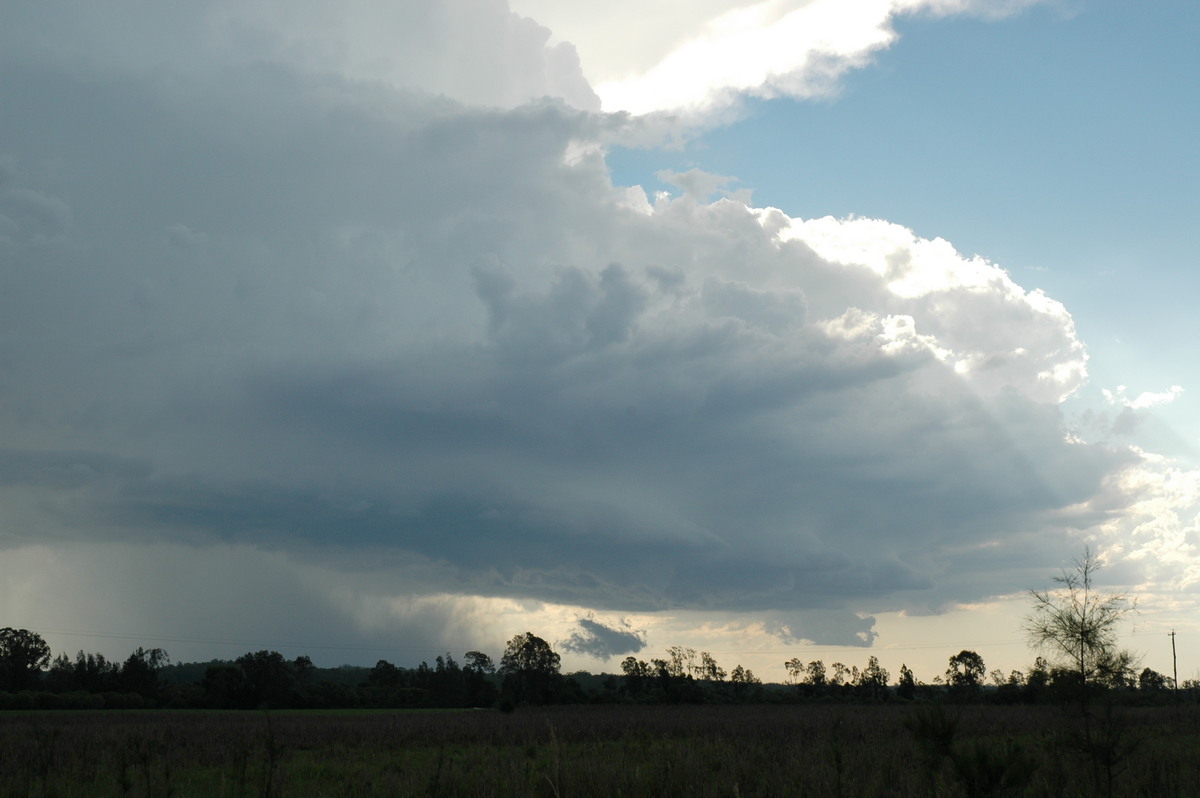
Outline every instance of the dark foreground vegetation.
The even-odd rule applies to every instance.
[[[1096,709],[1090,744],[1081,734],[1076,709],[1030,706],[812,703],[787,705],[549,707],[499,711],[217,712],[0,712],[2,796],[306,796],[875,796],[908,795],[965,796],[1183,796],[1200,794],[1200,707],[1193,705]]]
[[[1200,796],[1200,686],[1136,667],[1137,657],[1117,647],[1116,625],[1132,606],[1124,597],[1094,590],[1096,563],[1087,549],[1073,571],[1064,571],[1054,591],[1031,591],[1035,607],[1026,620],[1030,641],[1055,659],[1037,658],[1027,672],[988,672],[981,656],[967,649],[949,658],[946,674],[925,685],[903,664],[895,684],[873,655],[864,668],[789,659],[787,684],[766,684],[740,664],[727,673],[709,653],[676,646],[649,662],[626,656],[619,674],[560,673],[560,657],[544,640],[528,632],[510,639],[498,666],[482,651],[467,652],[461,665],[449,654],[410,670],[381,661],[369,668],[318,669],[306,656],[289,661],[276,651],[249,652],[236,660],[170,665],[165,651],[138,649],[120,665],[93,653],[54,657],[40,636],[27,630],[0,628],[0,710],[0,766],[0,796],[369,796],[373,795],[534,796],[804,795],[835,796]]]

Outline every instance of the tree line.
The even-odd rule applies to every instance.
[[[139,648],[119,663],[81,650],[72,661],[65,653],[51,659],[51,650],[39,634],[24,629],[0,628],[0,708],[131,708],[152,706],[225,708],[480,707],[583,703],[713,703],[814,700],[898,701],[933,700],[1009,703],[1077,700],[1084,706],[1100,692],[1159,696],[1175,688],[1174,680],[1147,667],[1137,673],[1135,657],[1117,646],[1116,627],[1133,606],[1123,595],[1102,593],[1094,587],[1096,560],[1087,549],[1072,571],[1063,571],[1053,591],[1031,591],[1032,609],[1024,621],[1031,644],[1052,658],[1038,656],[1028,671],[988,672],[981,655],[966,649],[950,657],[945,673],[925,684],[902,663],[896,683],[873,655],[864,668],[793,658],[784,663],[786,683],[768,685],[740,664],[727,672],[709,652],[676,646],[649,662],[629,656],[622,661],[620,674],[561,673],[561,656],[543,639],[529,632],[511,638],[498,665],[485,652],[468,651],[460,664],[448,653],[409,669],[381,660],[372,668],[317,668],[306,655],[289,660],[276,651],[249,652],[234,660],[172,665],[165,650]],[[1181,685],[1190,694],[1200,693],[1200,683],[1193,681]]]
[[[591,703],[674,704],[829,701],[871,702],[929,700],[1000,703],[1041,703],[1068,700],[1078,692],[1079,678],[1073,670],[1038,657],[1028,671],[987,672],[982,656],[968,649],[950,657],[946,671],[928,683],[917,680],[910,668],[903,664],[895,681],[874,655],[864,667],[795,658],[784,663],[786,681],[766,684],[750,670],[738,665],[726,672],[711,653],[673,645],[664,656],[647,661],[628,656],[622,661],[620,674],[561,673],[561,658],[546,641],[529,631],[510,640],[499,663],[481,651],[468,651],[459,662],[449,652],[410,669],[380,659],[374,667],[317,668],[306,655],[290,659],[275,651],[248,652],[235,660],[172,664],[164,650],[139,648],[120,663],[81,650],[73,660],[63,653],[51,660],[48,646],[36,632],[0,629],[0,708],[132,708],[155,707],[244,709],[269,708],[452,708]],[[1137,677],[1128,672],[1111,675],[1102,689],[1142,696],[1165,695],[1173,685],[1171,679],[1146,667]],[[1194,694],[1200,686],[1189,682],[1183,686]]]

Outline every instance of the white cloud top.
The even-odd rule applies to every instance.
[[[688,5],[687,14],[681,15],[677,4],[664,0],[631,3],[581,4],[554,3],[549,0],[513,0],[514,8],[551,26],[560,37],[575,43],[581,50],[584,71],[594,85],[606,111],[627,111],[638,114],[662,111],[702,114],[729,104],[737,96],[806,98],[831,93],[841,75],[868,62],[873,53],[895,42],[892,20],[899,14],[922,12],[943,15],[966,13],[991,17],[1008,15],[1039,0],[762,0],[709,0]]]
[[[946,240],[921,240],[906,228],[882,220],[862,219],[837,220],[829,217],[812,220],[789,220],[779,231],[780,240],[800,240],[824,259],[851,267],[865,267],[878,276],[889,294],[920,307],[938,308],[924,324],[932,335],[923,343],[979,390],[1017,389],[1043,401],[1062,401],[1077,391],[1086,380],[1086,352],[1075,336],[1074,323],[1064,307],[1038,291],[1028,292],[1013,282],[1007,273],[980,257],[964,258]],[[759,211],[760,218],[779,226],[773,211]],[[1004,340],[1015,328],[1024,331],[1022,341]]]
[[[713,104],[719,94],[735,92],[767,97],[778,95],[808,97],[828,91],[833,80],[846,70],[860,64],[871,52],[890,43],[894,36],[887,26],[892,4],[889,0],[858,0],[851,14],[842,0],[818,0],[803,4],[769,0],[750,7],[731,10],[710,21],[698,37],[679,46],[645,74],[596,86],[605,110],[624,110],[639,114],[657,110],[695,110]]]

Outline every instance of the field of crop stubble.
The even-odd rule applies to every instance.
[[[374,796],[421,795],[470,796],[1032,795],[1200,795],[1200,707],[1122,708],[1111,719],[1098,709],[1092,719],[1091,747],[1085,750],[1079,715],[1057,707],[846,705],[770,705],[766,706],[617,706],[530,708],[507,714],[491,711],[441,712],[11,712],[0,714],[0,769],[4,796]]]

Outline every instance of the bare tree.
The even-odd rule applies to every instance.
[[[1118,647],[1117,632],[1120,622],[1135,609],[1135,602],[1120,593],[1104,593],[1097,590],[1094,584],[1095,575],[1100,566],[1090,548],[1085,548],[1082,558],[1075,560],[1073,570],[1064,569],[1054,580],[1059,586],[1045,591],[1030,590],[1034,608],[1025,618],[1024,628],[1032,646],[1065,662],[1076,676],[1082,697],[1089,685],[1119,683],[1129,678],[1136,658]]]

